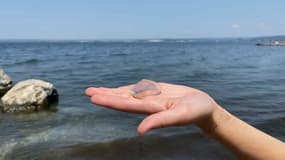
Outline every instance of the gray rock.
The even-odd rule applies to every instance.
[[[10,77],[6,74],[4,70],[0,68],[0,97],[4,95],[12,86],[12,81]]]
[[[31,79],[19,82],[2,97],[0,102],[0,106],[2,106],[2,111],[5,112],[29,112],[36,111],[49,108],[58,102],[58,94],[56,89],[53,84],[41,80]]]

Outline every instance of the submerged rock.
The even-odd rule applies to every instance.
[[[4,95],[12,86],[12,81],[10,77],[6,74],[4,70],[0,68],[0,97]]]
[[[142,80],[135,84],[135,85],[132,89],[132,96],[136,98],[140,99],[146,96],[148,96],[159,95],[161,92],[157,84],[156,83],[156,82],[149,80],[144,79]]]
[[[52,105],[57,103],[58,99],[58,94],[56,89],[53,84],[41,80],[32,79],[19,82],[2,97],[0,102],[0,106],[2,106],[2,111],[5,112],[28,112],[41,110],[50,108]]]

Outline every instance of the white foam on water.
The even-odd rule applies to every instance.
[[[15,147],[20,146],[26,146],[34,143],[43,142],[47,141],[49,138],[49,134],[46,132],[42,132],[40,133],[31,135],[31,136],[24,138],[21,140],[12,139],[5,143],[0,146],[0,159],[4,159],[6,155],[12,152]]]
[[[157,39],[152,39],[148,40],[148,42],[153,43],[165,42],[163,41],[165,40]]]
[[[100,141],[101,142],[113,140],[119,137],[134,136],[135,132],[133,133],[123,129],[119,131],[117,127],[104,127],[107,125],[99,123],[95,126],[92,122],[92,124],[88,123],[78,123],[76,124],[69,124],[46,130],[42,132],[36,133],[20,139],[15,139],[15,138],[8,140],[0,145],[0,160],[4,159],[8,154],[12,153],[15,149],[25,147],[31,145],[42,143],[55,143],[57,146],[69,144],[88,143],[93,142],[95,143]],[[86,120],[81,119],[84,121]]]

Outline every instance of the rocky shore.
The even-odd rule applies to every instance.
[[[285,41],[273,41],[275,42],[271,42],[263,43],[265,42],[260,43],[256,43],[257,46],[285,46]]]
[[[3,69],[0,69],[0,109],[5,113],[10,112],[8,113],[23,112],[33,112],[45,109],[48,109],[56,105],[58,101],[58,92],[53,84],[42,80],[32,79],[21,81],[16,84],[12,87],[12,81],[10,77],[5,73]]]
[[[4,95],[12,86],[12,81],[10,77],[10,76],[7,75],[4,70],[0,68],[0,97]]]

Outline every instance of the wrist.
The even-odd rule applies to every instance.
[[[215,104],[213,111],[209,116],[202,120],[198,122],[197,121],[197,126],[205,132],[206,134],[213,135],[217,132],[218,128],[226,123],[230,120],[232,116],[227,111],[217,104]]]

